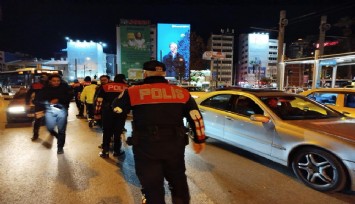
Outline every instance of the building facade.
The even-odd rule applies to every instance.
[[[269,39],[269,35],[266,33],[252,33],[250,34],[242,34],[239,36],[238,59],[238,84],[242,86],[256,86],[261,85],[261,81],[266,80],[266,79],[272,82],[276,82],[277,66],[278,40],[273,39]]]
[[[212,42],[211,47],[211,51],[216,52],[221,52],[226,57],[219,59],[211,59],[211,66],[212,80],[215,81],[210,84],[213,86],[231,86],[235,84],[233,66],[234,62],[233,58],[234,54],[234,32],[227,32],[226,33],[216,34],[212,34],[211,37]]]
[[[103,51],[104,44],[91,41],[90,42],[84,41],[75,41],[68,39],[66,51],[67,51],[68,71],[69,80],[82,79],[89,75],[92,79],[95,75],[98,76],[106,74],[106,55]]]

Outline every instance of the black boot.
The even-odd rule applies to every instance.
[[[39,134],[37,133],[33,133],[33,137],[30,139],[33,141],[37,140],[39,136]]]

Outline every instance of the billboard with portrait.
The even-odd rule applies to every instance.
[[[248,72],[250,74],[255,74],[255,76],[256,80],[260,80],[266,76],[266,68],[268,63],[269,49],[269,35],[267,34],[260,34],[252,33],[254,34],[249,34],[248,38],[249,54],[248,52],[249,57]]]
[[[143,68],[143,63],[150,60],[150,25],[121,25],[120,28],[121,54],[121,72],[127,76],[129,76],[129,70],[132,69]]]
[[[165,64],[167,68],[166,76],[180,80],[188,79],[189,75],[190,49],[190,24],[169,24],[159,23],[157,26],[157,59]]]

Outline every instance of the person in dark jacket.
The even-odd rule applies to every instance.
[[[95,112],[96,116],[101,114],[103,133],[102,151],[98,155],[103,158],[108,158],[109,154],[111,138],[113,135],[113,156],[120,156],[124,154],[124,151],[121,150],[122,143],[121,141],[121,137],[127,116],[122,114],[118,114],[114,113],[111,107],[113,100],[119,96],[128,86],[126,83],[124,74],[117,74],[114,78],[114,82],[105,84],[99,87],[97,98]]]
[[[51,134],[57,138],[57,154],[63,154],[64,152],[63,148],[65,143],[68,112],[69,105],[73,95],[71,87],[67,83],[63,83],[60,75],[54,74],[49,76],[49,82],[48,86],[44,87],[39,93],[40,94],[39,99],[41,103],[45,105],[46,109],[45,116],[46,127]],[[54,131],[57,126],[58,132]]]
[[[178,78],[182,76],[186,68],[185,64],[185,60],[182,54],[179,53],[178,50],[177,44],[175,42],[171,42],[169,45],[170,52],[163,57],[163,62],[166,66],[166,76],[169,77],[174,77]]]
[[[74,94],[75,102],[78,109],[78,111],[79,113],[75,116],[80,117],[84,117],[83,113],[84,109],[84,107],[80,99],[81,92],[83,91],[83,86],[79,81],[78,79],[75,79],[73,84],[72,85],[73,90]]]
[[[39,81],[32,84],[26,94],[25,101],[27,106],[31,105],[31,100],[33,93],[34,95],[33,102],[35,114],[34,116],[33,127],[33,135],[31,139],[33,141],[38,139],[39,135],[39,130],[44,118],[44,112],[45,108],[43,104],[38,103],[38,98],[39,94],[38,93],[47,85],[48,77],[47,75],[42,75],[39,77]]]
[[[186,89],[168,83],[164,77],[166,69],[164,64],[158,61],[153,60],[143,64],[144,74],[144,84],[130,87],[126,91],[113,101],[112,107],[115,112],[126,115],[131,109],[133,114],[132,129],[133,129],[132,136],[127,138],[127,144],[133,145],[133,149],[136,173],[142,186],[142,192],[148,204],[165,204],[164,179],[168,181],[171,191],[173,204],[188,204],[190,200],[190,196],[187,182],[184,156],[185,148],[189,141],[183,119],[186,118],[193,132],[193,147],[196,153],[200,153],[205,147],[205,137],[203,120],[197,105],[195,101]]]

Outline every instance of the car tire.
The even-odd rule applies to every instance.
[[[296,176],[300,180],[306,185],[316,190],[324,192],[334,192],[343,190],[345,188],[347,180],[347,175],[342,163],[332,154],[323,150],[315,148],[307,147],[297,152],[292,162],[292,168]]]

